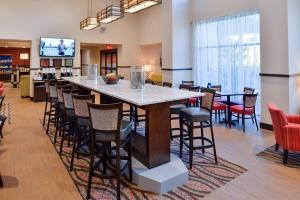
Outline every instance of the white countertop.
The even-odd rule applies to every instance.
[[[79,85],[92,90],[124,101],[138,106],[142,106],[161,103],[187,99],[194,97],[199,97],[205,94],[185,90],[181,90],[173,88],[169,88],[155,85],[145,84],[144,89],[132,89],[130,86],[130,81],[126,80],[120,80],[117,84],[113,85],[106,85],[101,76],[96,80],[90,80],[85,76],[79,76],[75,77],[67,77],[61,78],[75,84]]]

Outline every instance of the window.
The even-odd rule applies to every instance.
[[[260,69],[260,17],[257,12],[247,13],[236,16],[225,17],[208,21],[195,23],[193,29],[193,43],[194,47],[193,58],[193,74],[195,83],[202,86],[206,86],[209,82],[213,85],[219,84],[222,85],[222,91],[230,92],[237,91],[243,91],[243,87],[250,87],[255,88],[259,93],[260,89],[260,79],[259,75]]]

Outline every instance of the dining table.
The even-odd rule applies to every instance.
[[[142,89],[132,89],[131,86],[130,81],[126,80],[119,80],[118,84],[109,85],[105,83],[101,76],[94,80],[89,80],[87,76],[76,76],[72,77],[63,77],[62,79],[74,84],[80,87],[100,94],[100,103],[105,104],[121,102],[129,104],[145,110],[146,115],[145,128],[145,133],[143,134],[135,132],[132,133],[132,151],[133,157],[139,161],[149,169],[157,167],[170,162],[171,153],[170,148],[170,106],[177,104],[186,103],[189,98],[197,98],[205,95],[202,93],[182,90],[147,84],[146,83]]]
[[[241,103],[232,101],[232,97],[244,96],[245,93],[244,92],[234,91],[229,91],[231,92],[225,91],[217,91],[216,93],[216,97],[220,97],[221,99],[220,101],[225,104],[227,105],[227,119],[229,124],[235,125],[235,123],[231,120],[230,115],[230,106],[233,105],[242,104],[242,101]],[[224,120],[219,123],[225,123],[226,121],[226,119],[224,119]],[[223,97],[225,97],[225,100],[222,100],[222,96]]]

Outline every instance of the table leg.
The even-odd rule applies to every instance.
[[[169,104],[157,104],[153,105],[145,106],[146,114],[146,123],[145,132],[146,130],[145,137],[137,133],[133,135],[133,140],[132,144],[133,151],[133,155],[148,168],[153,168],[169,162],[170,162],[170,134],[169,136],[170,129],[170,125],[169,114],[170,116]]]

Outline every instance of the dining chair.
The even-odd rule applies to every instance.
[[[254,94],[255,90],[254,88],[246,87],[244,87],[244,93],[247,94]]]
[[[172,83],[168,82],[163,82],[162,85],[163,87],[167,87],[172,88]]]
[[[234,105],[229,107],[229,120],[232,121],[232,116],[236,117],[239,120],[241,117],[242,119],[243,132],[245,132],[245,119],[252,119],[253,124],[255,122],[257,130],[259,129],[256,116],[256,112],[255,108],[258,94],[257,93],[255,94],[244,94],[243,97],[243,105]],[[229,123],[230,128],[231,127],[231,123]],[[247,117],[248,116],[250,117]]]
[[[191,106],[196,107],[200,106],[199,105],[199,98],[197,97],[195,98],[190,98],[188,102],[188,106],[191,107]],[[190,86],[189,89],[189,91],[198,92],[200,92],[200,86]]]
[[[193,159],[193,152],[196,150],[202,150],[203,155],[205,153],[205,149],[209,148],[213,148],[215,163],[216,164],[218,163],[216,149],[213,129],[212,122],[212,111],[213,103],[215,95],[215,90],[210,89],[206,88],[201,88],[201,93],[205,94],[201,99],[200,103],[200,107],[191,107],[182,109],[179,114],[180,118],[180,158],[182,157],[183,145],[185,145],[189,150],[189,168],[192,169]],[[210,128],[211,138],[205,137],[203,128]],[[201,136],[196,136],[194,129],[201,129]],[[197,146],[194,142],[197,140],[201,140],[201,144]],[[200,125],[197,124],[200,123]]]
[[[182,81],[182,85],[194,86],[192,85],[194,85],[194,81]]]
[[[120,178],[124,175],[126,170],[129,169],[129,179],[131,182],[132,178],[131,143],[131,130],[132,126],[131,122],[122,120],[122,103],[101,105],[94,104],[88,103],[89,114],[91,125],[91,149],[89,171],[87,189],[87,199],[90,199],[92,180],[93,177],[97,177],[103,179],[117,179],[117,199],[120,200],[121,198],[120,185],[121,183]],[[102,164],[102,171],[99,170],[100,166],[100,162],[96,161],[96,156],[99,157]],[[115,165],[117,166],[112,166],[111,162],[107,162],[107,160],[115,160]],[[99,172],[95,174],[95,170],[98,170]],[[111,173],[107,173],[108,169]],[[121,166],[121,161],[126,161],[123,162]]]
[[[224,100],[222,99],[220,94],[219,94],[222,90],[222,86],[220,85],[213,85],[209,88],[212,89],[216,91],[214,102],[212,110],[213,110],[215,115],[215,117],[216,121],[218,116],[219,123],[221,120],[221,113],[224,113],[226,125],[227,123],[227,111],[226,113],[227,108],[226,104],[222,103],[227,100]]]
[[[79,155],[89,155],[89,151],[85,149],[89,149],[90,139],[90,123],[89,114],[88,103],[94,103],[95,99],[95,95],[72,95],[72,98],[74,107],[74,111],[76,120],[75,127],[75,133],[72,152],[70,167],[71,172],[73,168],[74,158],[75,153],[77,153],[77,160],[79,157]]]

